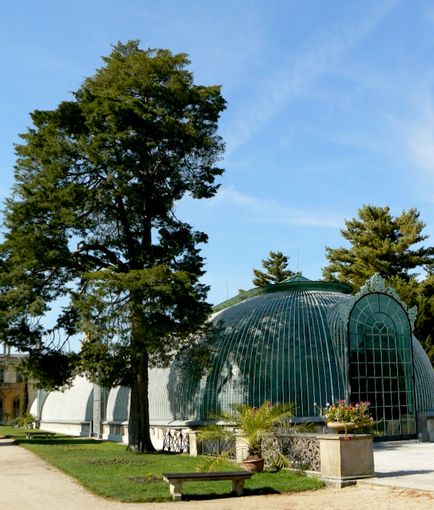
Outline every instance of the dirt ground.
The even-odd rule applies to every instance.
[[[403,490],[380,487],[366,487],[350,487],[343,489],[324,489],[319,491],[300,493],[302,494],[260,496],[233,498],[225,500],[215,500],[173,503],[173,504],[146,505],[146,510],[177,510],[229,510],[316,510],[320,509],[335,510],[424,510],[434,510],[434,494],[409,490]],[[145,505],[141,505],[142,510]],[[107,506],[107,510],[112,508]]]
[[[189,501],[163,503],[125,504],[111,501],[95,496],[87,491],[72,479],[47,464],[31,452],[17,446],[7,445],[2,442],[0,449],[0,481],[1,509],[6,510],[170,510],[306,510],[313,509],[348,510],[434,510],[434,491],[430,492],[366,485],[341,489],[327,489],[297,494],[259,496],[231,497],[214,500]]]
[[[361,486],[359,487],[348,487],[344,489],[328,489],[297,494],[261,496],[230,498],[222,500],[195,501],[166,504],[124,505],[124,510],[142,509],[151,510],[274,510],[378,510],[434,510],[434,493],[370,486]],[[118,507],[106,506],[106,510],[118,510]]]

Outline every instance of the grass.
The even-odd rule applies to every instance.
[[[18,444],[32,451],[49,463],[76,479],[89,490],[101,496],[125,502],[139,502],[170,501],[169,485],[162,480],[161,472],[194,472],[199,470],[204,461],[203,457],[191,457],[187,455],[161,453],[140,455],[128,451],[125,446],[110,442],[94,440],[90,438],[80,438],[57,435],[49,439],[25,439],[25,429],[0,426],[0,435],[4,434],[15,438]],[[278,471],[256,474],[245,483],[245,495],[251,495],[296,492],[321,488],[324,483],[314,478],[306,477],[300,472]],[[231,490],[231,481],[184,483],[182,490],[184,499],[205,499],[229,497]],[[232,470],[241,469],[238,465],[228,462],[220,470]]]

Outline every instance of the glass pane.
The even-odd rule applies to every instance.
[[[350,371],[351,400],[367,400],[371,402],[371,410],[375,420],[379,422],[377,428],[388,436],[397,437],[415,432],[413,373],[411,342],[408,318],[401,305],[389,296],[380,294],[371,294],[364,297],[354,306],[350,318]],[[360,335],[352,337],[351,333],[355,328],[351,326],[353,322],[364,331],[364,340],[361,342]],[[357,356],[353,356],[353,351],[357,346]]]

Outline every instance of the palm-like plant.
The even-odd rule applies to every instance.
[[[245,437],[249,453],[249,457],[262,457],[261,444],[261,439],[264,434],[271,431],[273,427],[284,422],[294,414],[294,406],[292,403],[284,404],[272,404],[266,400],[260,407],[252,407],[245,404],[232,404],[231,411],[219,413],[212,416],[213,419],[223,422],[221,426],[214,424],[209,425],[199,430],[198,437],[198,441],[211,441],[213,440],[226,441],[234,438],[236,432],[241,432]],[[227,452],[222,455],[227,457],[230,452]]]

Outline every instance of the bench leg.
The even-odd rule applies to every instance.
[[[243,493],[243,489],[245,480],[232,480],[232,492],[239,496],[241,496]]]
[[[176,501],[180,501],[182,499],[181,488],[182,484],[179,480],[175,482],[170,482],[170,493],[172,497],[172,500]]]

